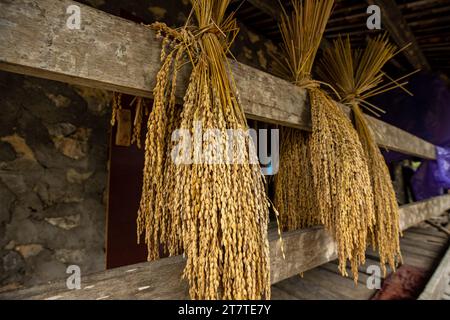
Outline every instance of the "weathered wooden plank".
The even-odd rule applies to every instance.
[[[322,289],[319,297],[323,299],[335,299],[337,295],[344,299],[354,299],[366,300],[371,298],[376,291],[367,289],[367,280],[374,275],[366,274],[368,266],[372,265],[379,266],[379,261],[378,254],[368,249],[368,257],[365,265],[359,267],[359,275],[358,284],[356,287],[351,277],[342,277],[338,269],[338,261],[336,260],[309,271],[305,272],[302,278],[295,276],[288,280],[286,280],[274,285],[273,288],[289,291],[304,299],[318,298],[316,292],[318,287]],[[423,268],[425,272],[430,272],[434,264],[440,259],[442,251],[447,249],[447,244],[442,243],[437,249],[434,245],[430,247],[426,240],[420,238],[415,242],[417,247],[411,246],[404,246],[402,250],[405,263],[413,266]],[[437,293],[434,298],[435,300],[441,294]],[[404,235],[412,233],[408,229]],[[446,282],[439,283],[444,287]],[[389,269],[388,274],[393,272]],[[402,238],[402,243],[404,242],[404,238]],[[417,248],[422,249],[419,252]],[[423,248],[419,247],[423,244]],[[348,271],[350,274],[350,267]],[[442,289],[438,291],[442,292]]]
[[[412,266],[423,270],[428,270],[428,271],[432,270],[435,266],[437,262],[435,259],[428,257],[424,257],[411,252],[406,253],[408,254],[405,253],[403,257],[403,264],[406,265]]]
[[[300,278],[300,276],[292,277],[281,282],[276,284],[275,287],[288,293],[289,294],[294,296],[301,300],[344,300],[348,299],[343,295],[329,290],[309,281]]]
[[[425,248],[418,246],[413,245],[415,244],[409,244],[405,242],[401,241],[401,249],[402,255],[414,254],[415,255],[428,258],[435,259],[440,255],[442,254],[442,248],[432,250],[431,248]]]
[[[417,137],[403,130],[401,130],[394,126],[386,123],[376,118],[370,116],[366,116],[373,133],[379,146],[390,150],[405,153],[423,158],[426,153],[425,158],[434,159],[436,156],[435,146],[422,140],[425,143],[420,143]],[[390,137],[388,139],[384,137]]]
[[[422,249],[436,253],[441,253],[442,249],[442,245],[445,243],[438,244],[436,243],[432,243],[425,241],[418,241],[407,236],[411,233],[410,232],[408,228],[408,232],[404,234],[402,238],[401,239],[400,245],[414,246],[418,248]]]
[[[409,239],[413,241],[422,241],[428,244],[441,246],[442,244],[446,244],[448,241],[448,239],[443,239],[439,237],[431,236],[433,235],[418,234],[411,232],[409,232],[404,235],[404,239]]]
[[[112,269],[105,271],[81,277],[82,288],[79,290],[68,290],[66,284],[65,280],[37,286],[14,292],[0,294],[0,299],[47,299],[51,300],[64,299],[142,299],[150,298],[153,299],[184,299],[188,295],[186,282],[180,279],[184,266],[184,259],[180,256],[162,259],[151,263],[144,263]]]
[[[50,284],[43,285],[14,292],[0,294],[0,299],[21,299],[25,298],[42,299],[54,298],[69,299],[95,299],[105,297],[117,299],[135,298],[140,299],[179,299],[187,297],[186,281],[180,280],[185,263],[183,258],[179,256],[164,259],[150,263],[145,263],[114,269],[83,277],[82,282],[83,290],[66,290],[65,281],[60,281]],[[284,233],[283,238],[286,259],[283,258],[280,241],[274,231],[269,231],[271,265],[271,279],[273,284],[336,259],[336,246],[331,236],[321,227]],[[435,216],[450,208],[450,194],[401,208],[401,220],[407,219],[407,223],[402,222],[403,229],[423,219]],[[410,215],[418,215],[414,220]],[[425,215],[420,211],[428,211]]]
[[[309,271],[304,274],[303,278],[297,281],[305,281],[313,283],[334,293],[341,295],[347,299],[358,300],[367,300],[371,298],[376,290],[368,289],[364,282],[362,286],[359,282],[356,286],[352,278],[348,277],[344,277],[338,273],[334,273],[322,268],[316,268]]]
[[[402,230],[404,230],[419,223],[420,222],[439,215],[443,213],[450,208],[450,195],[445,195],[443,196],[437,197],[427,200],[406,205],[401,207],[400,218],[400,226]]]
[[[277,286],[272,286],[271,291],[271,300],[298,300],[298,298],[290,294],[283,290],[276,287]]]
[[[435,230],[437,229],[430,227],[426,228],[413,227],[409,228],[409,232],[420,234],[429,235],[447,240],[448,238],[448,236],[444,233],[439,230]],[[435,232],[438,231],[438,233]]]
[[[98,88],[117,91],[140,96],[151,97],[160,63],[160,41],[156,40],[154,31],[145,26],[110,15],[106,13],[70,0],[1,0],[0,5],[0,40],[2,44],[0,51],[0,68],[7,71],[15,72]],[[301,127],[309,122],[309,109],[305,108],[306,92],[276,77],[230,60],[242,101],[247,114],[253,118],[271,122],[291,124]],[[81,10],[81,30],[71,30],[66,27],[66,8],[71,5],[78,5]],[[188,64],[179,74],[177,97],[183,97],[190,71]]]
[[[151,97],[155,82],[155,76],[160,66],[160,42],[155,39],[154,32],[147,27],[108,14],[70,0],[0,0],[0,69],[44,78],[147,97]],[[305,130],[310,130],[310,111],[307,101],[306,91],[278,78],[245,65],[230,60],[244,110],[249,118],[293,127]],[[370,118],[370,123],[380,145],[394,150],[428,159],[435,159],[434,146],[401,130]],[[70,30],[66,25],[67,17],[66,10],[69,5],[78,5],[81,10],[81,30]],[[177,97],[182,99],[190,69],[186,67],[179,73]]]
[[[271,270],[271,275],[272,283],[276,283],[280,281],[291,277],[297,273],[312,269],[336,258],[337,254],[335,242],[333,241],[332,236],[321,227],[307,229],[284,233],[282,237],[283,239],[283,247],[285,254],[285,258],[283,255],[282,246],[277,235],[270,236]]]

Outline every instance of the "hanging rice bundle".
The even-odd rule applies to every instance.
[[[287,214],[301,216],[282,220],[294,221],[293,225],[307,226],[317,221],[324,225],[333,235],[337,243],[340,271],[347,276],[346,267],[348,261],[350,261],[352,273],[357,282],[358,266],[365,263],[365,254],[367,239],[375,221],[372,192],[366,158],[357,133],[343,111],[320,87],[320,83],[311,79],[311,72],[314,60],[333,5],[333,0],[316,1],[312,0],[304,1],[293,1],[293,11],[291,17],[284,12],[280,27],[283,38],[282,52],[284,57],[276,62],[276,70],[297,85],[308,90],[311,108],[312,124],[312,131],[309,137],[296,133],[282,139],[290,140],[283,145],[289,151],[282,151],[281,163],[288,161],[300,161],[294,164],[281,166],[277,183],[279,187],[289,188],[288,181],[306,179],[303,185],[290,193],[300,198],[295,200],[288,194],[278,198],[277,205],[286,200],[284,206],[289,208]],[[309,151],[294,150],[294,146],[307,146],[301,139],[308,139]],[[313,190],[308,188],[310,176],[312,179]],[[290,153],[297,154],[291,158],[282,157]],[[298,171],[300,167],[310,171],[304,172]],[[296,204],[297,201],[307,201],[300,205]],[[280,217],[286,214],[280,210]],[[291,206],[300,211],[295,212]],[[313,205],[313,210],[309,209]]]
[[[253,146],[247,131],[246,119],[237,97],[236,90],[226,55],[238,31],[235,18],[224,15],[230,0],[192,0],[193,10],[185,27],[174,30],[159,22],[152,25],[162,39],[163,49],[161,54],[162,66],[157,76],[153,106],[147,125],[142,195],[137,221],[139,238],[144,235],[148,250],[148,260],[159,259],[161,247],[171,255],[184,254],[187,260],[183,275],[189,281],[189,291],[192,299],[257,299],[270,298],[269,250],[267,232],[269,202],[266,196],[263,179],[258,162],[251,161]],[[186,63],[192,64],[192,71],[182,107],[176,105],[175,96],[177,72]],[[195,15],[197,25],[192,24]],[[233,129],[233,135],[226,129]]]
[[[386,75],[381,70],[385,63],[398,53],[395,47],[389,43],[386,35],[382,35],[368,41],[367,47],[363,50],[352,50],[349,38],[335,40],[332,47],[326,49],[319,65],[317,72],[321,79],[333,85],[342,98],[342,102],[352,108],[356,129],[365,152],[370,174],[374,198],[375,220],[374,228],[369,230],[369,240],[375,248],[379,249],[380,263],[384,271],[387,263],[395,270],[396,262],[401,260],[399,241],[399,212],[395,194],[388,169],[361,108],[362,107],[376,115],[383,111],[366,100],[370,97],[406,84],[406,82],[400,83],[405,77],[396,80],[392,80],[380,87]]]
[[[133,123],[132,130],[131,144],[135,144],[138,149],[142,149],[141,140],[142,123],[144,120],[144,114],[148,117],[148,105],[143,97],[134,97],[130,104],[130,108],[134,106],[135,111],[135,115]],[[122,104],[122,93],[114,93],[113,95],[111,121],[110,120],[111,126],[114,126],[118,120],[118,113],[123,109]]]
[[[281,135],[280,154],[280,161],[278,173],[274,178],[274,204],[279,212],[279,218],[281,227],[286,231],[290,231],[308,227],[320,224],[319,217],[317,210],[317,199],[314,190],[309,142],[309,133],[297,129],[282,127],[280,130]]]

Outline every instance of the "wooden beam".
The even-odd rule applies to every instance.
[[[425,56],[421,50],[414,35],[407,22],[403,16],[401,11],[394,0],[367,0],[368,3],[372,5],[378,5],[382,11],[382,25],[387,29],[399,48],[401,48],[411,43],[410,47],[403,51],[404,54],[413,67],[417,69],[421,69],[425,71],[430,71],[430,66]]]
[[[441,214],[450,209],[450,195],[444,195],[438,197],[432,198],[428,200],[418,202],[402,206],[400,213],[400,226],[403,231],[419,223]]]
[[[274,229],[269,231],[271,268],[271,281],[273,284],[289,278],[296,275],[324,264],[337,258],[337,250],[336,245],[331,235],[322,227],[317,227],[282,233],[283,242],[281,243]]]
[[[283,235],[285,258],[284,260],[280,243],[274,230],[269,233],[271,258],[271,270],[272,284],[290,277],[298,273],[303,272],[337,258],[336,253],[336,247],[334,242],[330,235],[322,228],[312,228],[285,233]],[[450,209],[450,195],[445,195],[427,200],[406,205],[400,208],[400,224],[401,230],[405,230],[419,223],[428,219],[439,215]]]
[[[0,8],[0,70],[18,73],[102,89],[111,90],[144,97],[151,97],[155,82],[155,76],[160,66],[160,42],[156,40],[154,32],[147,27],[110,15],[106,13],[70,0],[19,0],[13,1],[1,0]],[[240,95],[243,107],[249,118],[293,127],[310,131],[310,109],[308,105],[306,91],[276,77],[231,60],[232,69]],[[435,159],[434,146],[401,130],[369,117],[379,144],[394,150],[428,159]],[[66,8],[71,5],[78,5],[81,10],[81,30],[72,30],[66,27]],[[190,71],[187,66],[179,75],[177,97],[182,99]],[[407,142],[398,137],[408,137]]]
[[[416,156],[420,158],[432,159],[436,159],[436,151],[435,146],[430,143],[420,139],[413,135],[392,125],[386,123],[376,118],[370,116],[366,116],[373,133],[379,146],[389,150]]]
[[[144,263],[113,269],[90,275],[82,276],[82,290],[68,290],[64,280],[16,291],[0,294],[0,299],[128,299],[184,299],[188,296],[187,285],[184,280],[180,280],[185,261],[181,256],[177,256],[149,263]],[[283,233],[284,250],[286,259],[283,258],[280,241],[274,229],[269,231],[271,266],[271,280],[273,284],[331,261],[337,258],[335,243],[330,235],[321,227],[313,228]],[[403,230],[428,218],[442,214],[446,210],[450,209],[450,195],[446,195],[401,207],[401,226]]]
[[[160,260],[150,263],[142,263],[124,267],[117,268],[85,276],[81,272],[81,290],[68,290],[65,281],[59,281],[48,284],[40,285],[14,292],[0,293],[0,299],[46,299],[50,300],[67,299],[90,299],[94,300],[113,299],[154,299],[173,300],[186,299],[188,296],[188,289],[186,281],[180,280],[185,263],[181,256],[177,256]]]
[[[281,21],[280,15],[281,15],[282,10],[280,6],[280,3],[276,0],[248,0],[248,1],[252,6],[268,15],[278,22]]]

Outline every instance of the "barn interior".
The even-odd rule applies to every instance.
[[[189,0],[57,0],[0,1],[0,202],[0,299],[187,299],[191,296],[187,279],[180,281],[186,264],[186,254],[169,254],[162,245],[157,259],[149,260],[148,244],[136,241],[137,213],[140,209],[148,138],[146,124],[138,137],[134,137],[137,116],[136,97],[146,98],[145,121],[151,113],[157,74],[161,67],[161,42],[149,25],[162,21],[172,28],[182,27],[190,16],[192,5]],[[406,85],[375,96],[369,101],[384,110],[377,115],[367,112],[365,117],[386,164],[398,207],[398,228],[402,233],[399,242],[402,258],[394,271],[391,265],[382,273],[379,251],[370,247],[365,251],[365,262],[357,266],[356,278],[349,261],[343,277],[338,248],[332,233],[321,225],[285,230],[278,220],[278,213],[270,208],[267,237],[270,266],[270,298],[278,300],[373,300],[450,299],[450,95],[450,0],[335,0],[320,43],[316,61],[343,36],[349,37],[352,48],[366,48],[370,40],[386,33],[387,40],[401,50],[382,69],[389,79],[398,79],[409,74]],[[292,13],[294,4],[289,0],[231,0],[226,13],[234,13],[239,30],[228,55],[231,69],[248,126],[256,130],[281,130],[291,128],[304,132],[312,132],[310,101],[306,90],[281,77],[274,66],[281,55],[283,12]],[[276,174],[268,173],[264,183],[265,192],[276,208]],[[177,103],[182,104],[190,70],[180,70]],[[66,281],[74,267],[81,271],[81,290],[69,288]],[[376,11],[367,12],[370,5],[380,8],[381,29],[369,28],[369,19]],[[80,14],[80,28],[68,26],[77,7]],[[175,192],[167,185],[163,185],[166,195]],[[315,66],[311,75],[318,77]]]

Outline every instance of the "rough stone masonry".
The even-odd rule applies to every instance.
[[[66,276],[66,266],[73,264],[79,265],[83,274],[104,269],[105,217],[105,200],[107,177],[107,156],[109,121],[109,93],[102,91],[2,72],[0,76],[0,280],[0,291],[17,288],[22,285],[31,285]]]

